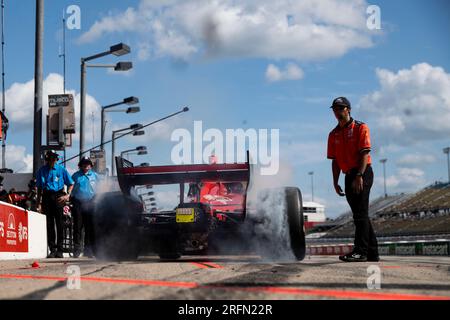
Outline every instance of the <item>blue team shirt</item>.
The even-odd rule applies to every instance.
[[[90,200],[94,197],[96,192],[96,188],[99,178],[97,174],[94,171],[90,170],[85,174],[80,170],[71,175],[73,180],[74,180],[75,184],[72,192],[72,196],[78,200]]]
[[[56,165],[52,168],[48,165],[42,166],[38,171],[36,175],[36,179],[37,187],[45,190],[54,191],[59,191],[63,189],[65,185],[69,186],[75,184],[67,170],[62,166],[58,164],[54,164]]]

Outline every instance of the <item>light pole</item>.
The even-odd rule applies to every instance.
[[[151,185],[146,185],[144,186],[136,186],[135,189],[138,194],[143,195],[154,195],[154,191],[148,191],[150,190],[154,187]],[[143,192],[141,194],[141,191],[145,191]]]
[[[112,136],[111,159],[111,173],[112,177],[114,175],[115,167],[115,163],[114,159],[115,153],[115,138],[116,134],[126,131],[133,130],[137,130],[143,127],[143,125],[141,124],[134,124],[129,127],[117,130],[112,131]],[[135,136],[143,135],[145,131],[136,131],[132,134]]]
[[[388,195],[387,196],[386,180],[386,165],[387,159],[382,159],[379,161],[383,164],[383,168],[384,184],[384,191],[385,199]]]
[[[121,156],[122,158],[127,154],[136,153],[138,155],[144,155],[148,154],[146,146],[140,146],[133,149],[126,150],[121,152]]]
[[[101,146],[100,148],[103,152],[104,148],[104,143],[105,125],[106,127],[105,118],[105,113],[108,112],[126,112],[127,114],[132,113],[136,113],[140,111],[140,108],[136,106],[132,107],[129,107],[125,110],[109,110],[112,108],[121,105],[125,104],[131,106],[131,105],[135,105],[139,103],[139,99],[136,97],[128,97],[123,100],[123,101],[108,105],[101,108]]]
[[[152,191],[148,191],[150,192],[146,192],[139,195],[140,197],[149,196],[153,196],[154,194],[154,192]]]
[[[148,195],[146,194],[142,194],[144,195],[139,195],[139,198],[143,201],[147,201],[145,202],[151,201],[149,202],[154,202],[157,200],[153,197],[144,197]]]
[[[3,116],[6,115],[5,92],[5,48],[4,23],[4,19],[5,5],[4,0],[1,0],[1,61],[2,75],[1,79],[2,83],[2,110]],[[3,122],[0,128],[2,135],[2,169],[6,169],[6,141],[3,135]]]
[[[448,155],[447,156],[447,160],[448,172],[448,181],[450,184],[450,155],[449,157],[450,151],[450,147],[447,147],[443,149],[444,154]]]
[[[163,117],[153,121],[135,129],[129,131],[121,134],[117,137],[115,137],[115,138],[105,142],[104,144],[112,143],[114,141],[122,138],[131,134],[133,134],[133,136],[142,135],[146,133],[142,130],[140,130],[156,124],[163,121],[176,116],[182,113],[190,111],[188,107],[182,107],[184,108],[180,110]],[[79,154],[77,154],[65,160],[61,163],[64,164],[75,159],[79,157]],[[83,151],[82,155],[87,153],[100,147],[100,145],[97,145],[87,150]]]
[[[34,131],[33,146],[33,175],[35,175],[41,164],[42,129],[42,114],[43,92],[43,59],[44,37],[44,0],[36,0],[36,19],[35,42],[35,54],[34,93],[34,122],[33,127]]]
[[[149,153],[146,151],[137,151],[133,152],[130,152],[126,153],[127,161],[128,159],[128,155],[134,155],[132,154],[140,156],[141,155],[146,155]]]
[[[138,196],[144,205],[146,210],[154,204],[153,206],[156,206],[156,199],[154,196],[154,192],[152,191],[148,192],[146,192],[144,193],[138,194]]]
[[[312,171],[308,173],[311,177],[311,181],[312,197],[312,202],[314,202],[314,186],[313,181],[314,171]]]
[[[109,55],[121,56],[130,53],[130,47],[120,42],[118,45],[111,46],[109,50],[104,52],[87,57],[81,59],[81,69],[80,92],[80,143],[80,150],[79,154],[80,160],[82,154],[84,151],[85,137],[84,133],[85,123],[85,111],[86,89],[86,69],[89,65],[86,64],[86,62],[102,57]],[[115,71],[126,71],[132,68],[132,62],[120,62],[115,65],[92,65],[89,67],[99,67],[114,68]]]

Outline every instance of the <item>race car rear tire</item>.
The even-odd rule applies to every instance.
[[[128,211],[128,205],[124,196],[120,193],[111,193],[103,196],[98,202],[96,206],[96,211],[94,217],[94,236],[95,240],[94,253],[97,259],[118,261],[125,260],[133,260],[137,259],[139,254],[138,235],[139,231],[134,225],[129,216]]]
[[[257,211],[258,219],[263,219],[256,223],[255,228],[257,244],[257,251],[265,258],[275,261],[284,261],[293,259],[300,261],[304,259],[306,251],[302,198],[301,191],[295,187],[283,187],[285,188],[268,189],[261,192],[260,197],[259,208]]]
[[[179,250],[177,241],[174,240],[170,241],[165,241],[161,239],[159,247],[159,255],[160,259],[165,260],[175,260],[180,258],[181,254]]]
[[[306,250],[305,238],[304,221],[301,191],[298,188],[292,187],[285,188],[286,196],[286,212],[288,220],[291,249],[297,260],[303,260],[305,256]]]

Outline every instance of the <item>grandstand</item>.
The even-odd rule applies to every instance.
[[[369,215],[372,219],[373,226],[378,237],[390,237],[405,236],[450,234],[450,183],[437,183],[437,182],[411,195],[404,194],[380,198],[372,201],[369,207]],[[335,220],[335,225],[331,228],[321,238],[352,238],[354,235],[354,226],[351,217],[351,212],[346,212]]]
[[[349,223],[353,226],[352,216],[352,212],[349,210],[338,217],[334,220],[319,224],[309,231],[308,233],[321,232],[326,231],[330,232],[340,228]],[[380,197],[372,201],[369,206],[369,216],[373,217],[379,212],[395,203],[401,201],[401,200],[410,196],[409,194],[405,194],[401,194],[384,197]]]
[[[394,216],[399,215],[403,216],[413,214],[422,214],[422,216],[428,213],[436,213],[440,211],[449,211],[450,205],[450,183],[436,183],[429,186],[398,203],[391,206],[383,210],[378,214],[381,216]]]

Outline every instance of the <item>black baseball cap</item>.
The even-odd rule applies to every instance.
[[[83,157],[78,164],[79,168],[80,167],[85,164],[87,164],[93,166],[93,164],[90,158],[88,157]]]
[[[53,159],[57,159],[58,161],[59,157],[58,153],[54,150],[48,150],[45,155],[45,160]]]
[[[331,107],[329,108],[340,107],[349,107],[347,108],[351,109],[351,104],[349,100],[347,98],[343,97],[339,97],[335,99],[334,100]]]

